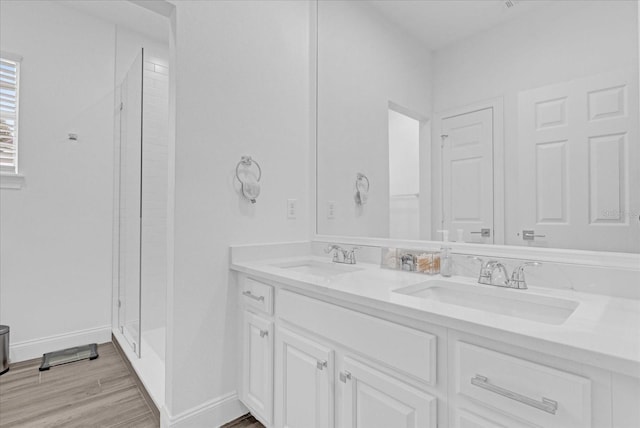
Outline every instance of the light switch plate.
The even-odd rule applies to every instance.
[[[290,219],[295,219],[297,216],[297,199],[288,199],[287,202],[287,218]]]
[[[335,201],[328,201],[327,204],[327,218],[330,219],[335,219],[336,203]]]

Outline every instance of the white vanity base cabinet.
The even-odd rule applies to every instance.
[[[614,428],[635,428],[640,427],[640,379],[617,374],[613,374],[612,382],[613,424]]]
[[[424,392],[353,359],[346,357],[342,361],[339,379],[342,384],[341,413],[342,413],[341,428],[390,428],[412,428],[417,427],[434,428],[438,425],[436,416],[437,402],[436,398]]]
[[[285,328],[277,328],[276,372],[275,407],[275,426],[290,428],[330,428],[334,426],[333,402],[333,375],[334,371],[333,350],[309,338],[295,333]]]
[[[505,332],[484,330],[471,326],[473,333],[408,318],[396,313],[377,310],[325,296],[309,296],[279,284],[239,275],[239,319],[241,335],[242,371],[239,375],[239,396],[252,413],[268,428],[540,428],[640,428],[640,378],[620,375],[607,370],[573,361],[573,350],[546,348],[543,353],[531,348],[518,346],[520,337]]]

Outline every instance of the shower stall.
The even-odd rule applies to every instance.
[[[164,398],[164,372],[166,317],[167,245],[168,147],[168,67],[167,61],[142,49],[136,56],[123,79],[116,83],[116,136],[117,170],[115,175],[117,208],[115,257],[117,290],[117,318],[115,336],[152,397],[160,405]]]

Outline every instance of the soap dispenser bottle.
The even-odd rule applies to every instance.
[[[440,264],[440,272],[443,277],[451,277],[453,273],[453,262],[449,247],[448,246],[441,247]]]

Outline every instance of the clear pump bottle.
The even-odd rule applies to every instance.
[[[451,277],[453,273],[453,262],[450,250],[450,248],[446,246],[441,247],[440,264],[440,274],[444,277]]]

